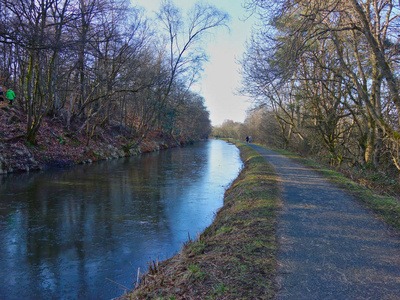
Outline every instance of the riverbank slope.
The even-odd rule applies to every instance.
[[[139,147],[132,149],[127,153],[122,150],[124,145],[129,143],[124,136],[118,129],[106,125],[97,127],[94,135],[89,141],[83,129],[79,134],[73,135],[66,131],[64,124],[59,120],[48,117],[42,122],[37,138],[37,145],[30,145],[26,143],[25,135],[26,131],[26,115],[20,110],[15,107],[0,103],[0,175],[3,174],[36,170],[45,169],[49,167],[63,167],[78,164],[91,163],[95,161],[116,158],[173,147],[179,146],[181,142],[162,132],[152,132],[140,143]]]

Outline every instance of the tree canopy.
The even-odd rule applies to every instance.
[[[254,97],[259,108],[273,113],[279,128],[283,146],[296,145],[302,148],[307,147],[311,152],[329,156],[332,164],[339,164],[344,161],[366,166],[400,169],[400,130],[399,53],[400,2],[386,0],[331,0],[293,1],[281,0],[271,1],[249,0],[246,7],[259,17],[259,24],[248,44],[247,50],[242,60],[242,70],[245,82],[243,92]]]

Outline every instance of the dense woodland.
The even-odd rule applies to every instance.
[[[156,19],[149,19],[143,11],[122,0],[0,0],[0,85],[15,90],[17,97],[15,106],[26,114],[26,143],[34,146],[44,119],[49,118],[62,123],[68,136],[84,134],[89,142],[99,127],[111,128],[126,138],[125,152],[137,147],[149,132],[160,131],[178,140],[197,139],[207,135],[211,128],[208,114],[201,96],[190,89],[197,80],[207,57],[201,45],[215,28],[227,26],[228,16],[211,5],[197,4],[185,18],[171,1],[163,1]],[[385,0],[333,0],[297,1],[277,0],[272,1],[246,0],[246,10],[259,18],[241,62],[244,81],[242,93],[251,96],[256,105],[244,124],[236,124],[230,121],[215,130],[216,135],[242,138],[251,134],[254,140],[327,158],[332,165],[350,165],[396,172],[400,169],[400,134],[399,49],[400,2]]]
[[[202,40],[216,28],[225,26],[228,19],[226,14],[209,5],[196,5],[185,18],[171,1],[164,0],[155,20],[147,18],[144,11],[133,6],[128,0],[0,0],[0,85],[14,90],[17,96],[15,106],[26,114],[27,123],[25,136],[27,144],[35,146],[42,122],[47,118],[61,122],[68,137],[84,133],[89,141],[100,127],[108,127],[126,138],[125,148],[126,152],[139,145],[149,132],[160,131],[181,141],[198,139],[207,136],[211,129],[209,114],[204,105],[204,99],[190,89],[199,77],[203,63],[207,58],[201,44]]]
[[[233,130],[240,139],[250,134],[260,142],[266,142],[275,147],[296,149],[302,152],[326,158],[333,165],[346,164],[398,173],[400,169],[400,91],[400,65],[400,2],[388,0],[279,0],[271,1],[249,0],[246,7],[258,17],[258,26],[247,46],[247,50],[242,60],[242,67],[244,78],[244,93],[255,99],[256,109],[250,113],[244,125],[228,121],[218,129],[223,136],[224,131]]]

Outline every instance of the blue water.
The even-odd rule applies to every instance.
[[[224,191],[237,176],[242,166],[238,148],[223,141],[211,140],[182,148],[177,148],[130,158],[96,163],[91,165],[79,166],[66,170],[49,170],[44,172],[0,177],[0,299],[109,299],[120,296],[125,290],[133,287],[138,269],[144,270],[150,260],[169,258],[179,250],[182,243],[202,232],[213,220],[215,212],[222,206]]]

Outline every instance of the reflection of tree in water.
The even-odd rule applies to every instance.
[[[180,223],[178,212],[188,201],[181,197],[184,189],[195,187],[207,167],[208,161],[206,144],[200,144],[192,147],[176,149],[129,158],[76,167],[68,170],[51,170],[19,177],[15,181],[11,176],[0,184],[0,206],[4,219],[14,218],[13,222],[0,222],[0,238],[7,244],[14,240],[18,241],[14,248],[0,245],[0,268],[4,272],[10,265],[20,278],[19,290],[23,289],[32,297],[50,297],[62,293],[73,298],[97,294],[115,296],[110,294],[115,287],[106,277],[128,286],[133,282],[134,274],[139,266],[143,269],[151,256],[154,260],[158,255],[171,255],[180,248],[180,244],[176,244],[176,223]],[[0,279],[0,296],[8,282]],[[0,278],[6,274],[0,273]]]

